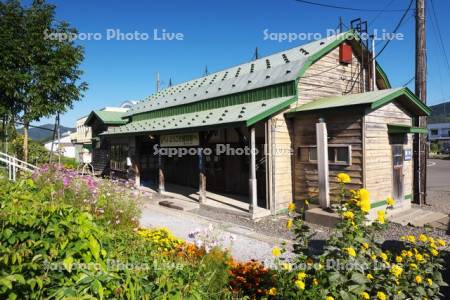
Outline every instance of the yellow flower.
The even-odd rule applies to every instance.
[[[439,252],[435,249],[431,249],[430,252],[431,252],[433,256],[438,256]]]
[[[381,251],[380,257],[383,261],[387,261],[388,257],[386,253],[382,252]]]
[[[333,300],[335,299],[331,296],[328,296],[324,299],[329,300]]]
[[[347,211],[343,213],[343,217],[346,219],[353,219],[354,217],[354,216],[353,212],[349,211]]]
[[[283,269],[287,271],[291,271],[292,269],[292,265],[289,263],[284,263],[283,265]]]
[[[409,249],[406,253],[408,257],[412,257],[413,255],[413,254]]]
[[[306,278],[307,274],[304,272],[299,272],[297,275],[298,280],[302,280]]]
[[[378,293],[377,291],[377,298],[380,300],[386,300],[387,298],[387,297],[383,292],[379,291]]]
[[[319,283],[319,282],[315,277],[312,282],[313,284],[313,285],[317,286]]]
[[[428,237],[424,234],[420,234],[419,236],[419,240],[424,243],[428,241]]]
[[[367,189],[361,189],[359,190],[360,200],[360,207],[363,212],[368,213],[370,210],[370,195]]]
[[[361,298],[366,300],[370,299],[370,295],[366,292],[362,292],[361,294]]]
[[[395,203],[394,199],[392,197],[388,197],[386,203],[388,206],[393,206]]]
[[[296,206],[295,203],[291,202],[292,203],[289,203],[288,207],[288,211],[290,212],[294,212],[296,210]]]
[[[372,280],[375,278],[370,274],[370,273],[366,275],[368,276],[366,276],[368,280]]]
[[[399,266],[397,265],[393,265],[391,269],[391,273],[396,277],[400,277],[403,271],[403,269]]]
[[[346,252],[347,250],[348,255],[354,257],[356,256],[356,252],[354,248],[352,247],[345,248]]]
[[[423,280],[421,276],[419,275],[418,274],[415,278],[415,282],[418,284],[420,284],[422,281]]]
[[[338,181],[341,183],[350,183],[351,181],[351,179],[349,175],[345,173],[339,173],[337,176]]]
[[[275,246],[272,250],[272,255],[276,257],[280,256],[281,255],[281,251],[280,248],[276,247]]]
[[[306,289],[305,288],[305,283],[303,281],[299,280],[298,280],[294,282],[296,283],[295,284],[297,287],[298,288],[302,290]]]
[[[309,205],[309,201],[306,199],[305,198],[304,203],[305,205]]]
[[[416,241],[414,236],[413,235],[409,235],[408,237],[407,235],[407,239],[409,242],[414,244]]]
[[[376,260],[377,256],[373,254],[372,253],[371,258],[372,260]]]
[[[420,254],[420,253],[416,253],[418,254],[415,254],[415,258],[418,263],[419,261],[419,263],[424,261],[423,255]]]
[[[437,241],[440,246],[445,247],[446,246],[446,242],[445,241],[441,239],[437,239]]]
[[[269,288],[268,295],[272,295],[272,296],[276,295],[277,291],[278,290],[274,287],[273,286],[270,290]]]
[[[289,230],[291,230],[291,229],[293,225],[293,220],[291,219],[289,219],[286,224],[286,228]]]
[[[396,256],[396,261],[397,263],[401,263],[403,260],[404,259],[400,256]]]
[[[408,266],[412,269],[417,269],[417,265],[413,263],[412,263]]]
[[[362,249],[363,247],[366,251],[369,247],[369,244],[365,242],[363,243],[362,244]]]
[[[379,211],[377,211],[377,220],[380,224],[384,224],[385,222],[385,211],[381,210]]]
[[[433,282],[432,279],[428,278],[426,279],[428,284],[430,285],[428,286],[432,286]]]

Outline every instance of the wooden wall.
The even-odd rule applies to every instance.
[[[366,159],[366,187],[371,194],[372,203],[385,200],[392,195],[392,183],[393,179],[391,146],[389,143],[389,138],[387,124],[402,124],[411,126],[412,122],[411,116],[403,109],[395,103],[389,103],[381,108],[369,113],[365,116],[365,137]],[[404,175],[404,194],[408,195],[412,193],[413,175],[413,165],[412,161],[404,161],[404,165],[403,169]],[[412,144],[413,138],[412,134],[408,134],[408,140],[406,145],[404,145],[404,149],[412,149]]]
[[[273,178],[274,186],[270,190],[275,207],[275,212],[286,208],[289,202],[293,202],[294,196],[294,191],[293,185],[297,184],[297,178],[293,179],[293,159],[292,155],[295,155],[293,146],[294,130],[293,123],[285,119],[284,113],[299,105],[328,96],[341,95],[349,93],[358,93],[362,91],[360,75],[360,66],[358,58],[354,55],[352,63],[347,65],[343,65],[339,63],[339,47],[337,47],[321,59],[315,63],[305,72],[304,77],[298,81],[298,101],[289,108],[275,116],[271,119],[272,127],[272,143],[277,152],[273,159],[273,163],[274,173]],[[295,128],[296,131],[299,125],[297,124]],[[296,192],[295,196],[299,196]]]
[[[314,100],[329,96],[342,95],[354,93],[361,93],[363,91],[360,73],[360,64],[358,59],[353,53],[353,59],[352,63],[347,65],[339,63],[339,47],[337,47],[310,67],[305,73],[298,83],[298,89],[299,99],[297,105],[301,105]]]
[[[351,145],[352,151],[352,163],[350,166],[329,164],[330,200],[333,202],[337,201],[339,193],[339,185],[335,176],[341,172],[345,172],[351,176],[352,182],[348,187],[354,189],[358,189],[363,187],[363,173],[362,128],[362,111],[357,109],[336,112],[331,112],[303,114],[299,114],[294,120],[294,149],[295,199],[299,200],[302,199],[317,200],[318,196],[318,177],[317,164],[301,161],[299,155],[298,150],[300,146],[316,145],[316,130],[315,125],[321,117],[325,119],[329,138],[328,142],[330,147],[333,144],[340,144]]]

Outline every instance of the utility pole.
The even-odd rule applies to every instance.
[[[415,74],[415,95],[426,105],[426,86],[427,80],[426,76],[427,70],[426,52],[425,7],[425,0],[416,0],[416,43]],[[414,151],[414,202],[415,202],[421,205],[426,204],[426,177],[427,155],[427,139],[425,134],[415,134],[413,143]],[[426,128],[427,126],[427,117],[421,117],[423,116],[414,118],[415,126]]]

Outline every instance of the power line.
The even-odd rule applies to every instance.
[[[413,0],[410,0],[410,2],[408,7],[405,11],[404,9],[404,13],[400,19],[393,32],[395,35],[402,24],[404,20],[407,15],[408,11],[410,10],[413,3]],[[392,39],[388,39],[384,46],[382,48],[373,59],[375,59],[382,54],[382,53],[386,48],[388,46]]]
[[[357,11],[370,12],[402,12],[405,10],[403,9],[393,9],[389,10],[385,9],[367,9],[363,8],[347,7],[334,5],[309,1],[303,0],[295,0],[298,2],[318,6],[330,8],[345,10]]]
[[[430,0],[431,6],[435,21],[434,22],[432,21],[434,27],[434,23],[435,24],[437,28],[438,38],[440,42],[440,45],[442,49],[443,55],[445,59],[448,69],[450,75],[450,65],[448,57],[446,51],[441,32],[439,24],[439,20],[437,17],[433,2],[434,1]]]
[[[414,76],[411,78],[401,86],[405,87],[408,86],[415,78],[415,76]]]

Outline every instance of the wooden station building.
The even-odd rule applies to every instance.
[[[110,145],[111,170],[136,178],[136,184],[155,184],[163,192],[167,183],[199,189],[199,202],[208,205],[208,192],[237,197],[248,204],[248,212],[252,218],[284,212],[290,202],[307,199],[324,207],[332,205],[339,188],[335,176],[340,172],[347,172],[353,178],[349,188],[366,188],[371,192],[372,208],[383,206],[389,196],[395,197],[399,206],[407,205],[411,199],[413,177],[412,154],[412,135],[426,133],[426,129],[413,127],[413,117],[429,115],[430,111],[408,88],[391,88],[386,75],[378,64],[371,62],[371,54],[360,42],[357,34],[350,31],[287,50],[167,88],[136,104],[122,116],[126,124],[110,128],[100,136]],[[225,145],[231,149],[247,149],[245,153],[198,152],[180,156],[169,156],[155,153],[155,149],[216,149]]]

